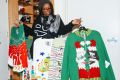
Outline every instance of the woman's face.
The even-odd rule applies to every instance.
[[[42,9],[44,17],[45,16],[49,16],[51,12],[51,8],[49,4],[47,3],[45,4],[44,4]]]

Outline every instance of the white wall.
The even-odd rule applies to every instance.
[[[120,57],[120,26],[120,4],[119,6],[120,0],[54,0],[58,3],[54,3],[60,8],[55,11],[58,11],[61,16],[63,12],[65,12],[63,16],[65,20],[67,23],[71,21],[72,19],[77,18],[82,18],[83,20],[82,25],[83,25],[92,29],[94,29],[100,32],[104,40],[106,47],[108,51],[109,57],[110,57],[113,68],[116,78],[116,80],[120,80],[120,63],[118,62]],[[63,3],[59,3],[61,2],[65,2],[65,4]],[[63,4],[65,6],[62,6]]]
[[[65,24],[67,20],[67,17],[64,15],[67,15],[67,9],[66,11],[67,7],[66,9],[67,5],[66,4],[67,0],[54,0],[54,4],[55,2],[54,7],[56,16],[58,14],[59,14],[64,22]]]
[[[8,68],[7,61],[8,60],[7,55],[8,57],[8,3],[6,3],[6,0],[0,0],[0,44],[1,42],[0,47],[0,80],[8,80],[8,70],[7,72]]]

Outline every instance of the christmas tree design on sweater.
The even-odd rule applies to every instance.
[[[62,67],[61,80],[93,80],[115,80],[115,78],[110,61],[107,51],[101,36],[99,32],[94,30],[87,29],[87,31],[81,31],[77,30],[76,32],[70,34],[67,38],[64,51]],[[106,62],[110,64],[108,66],[106,63]]]

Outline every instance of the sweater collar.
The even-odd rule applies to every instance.
[[[82,34],[85,34],[87,38],[87,36],[89,36],[92,31],[92,29],[91,31],[88,27],[87,31],[83,30],[80,31],[78,30],[74,32],[76,35],[83,38]]]

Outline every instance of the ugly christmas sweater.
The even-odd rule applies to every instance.
[[[89,29],[86,31],[79,31],[79,30],[75,32],[70,34],[67,38],[64,53],[62,67],[61,80],[68,80],[70,77],[70,80],[102,80],[115,80],[115,78],[110,61],[107,51],[101,36],[100,33],[94,30],[89,30]]]
[[[24,28],[23,25],[21,25],[17,28],[18,27],[12,27],[11,32],[10,40],[9,49],[9,53],[8,57],[9,55],[8,59],[9,57],[8,61],[8,65],[11,67],[13,67],[13,71],[17,72],[21,72],[25,69],[23,68],[27,68],[28,67],[27,56],[27,47],[26,43],[25,38]]]

